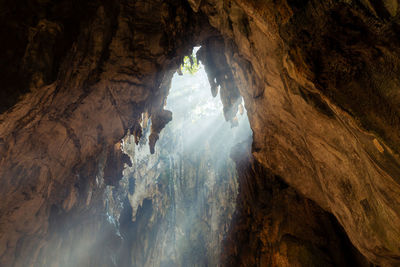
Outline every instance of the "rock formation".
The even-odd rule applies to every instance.
[[[0,53],[1,62],[0,169],[0,266],[113,266],[124,261],[126,236],[117,234],[121,225],[108,218],[110,187],[117,193],[127,158],[121,151],[121,140],[130,136],[137,142],[143,134],[142,123],[148,118],[153,122],[149,139],[152,152],[156,151],[162,129],[171,119],[171,113],[164,109],[173,74],[194,46],[201,45],[198,57],[204,61],[214,95],[219,85],[226,119],[235,124],[235,115],[242,95],[253,134],[252,149],[247,163],[239,164],[239,209],[224,246],[226,253],[221,259],[228,264],[265,266],[367,264],[395,266],[400,264],[400,134],[400,79],[400,27],[399,2],[394,0],[280,0],[276,1],[214,0],[83,1],[23,0],[18,2],[2,1],[0,19],[2,23]],[[244,233],[248,233],[249,252],[239,252]],[[126,204],[126,199],[115,197],[115,206]],[[83,250],[86,256],[70,258]],[[143,203],[142,217],[146,206],[151,206],[148,201]],[[257,229],[242,229],[252,225],[252,219]],[[265,191],[271,191],[264,196],[255,194]],[[150,230],[142,225],[138,231]]]
[[[240,190],[238,199],[236,215],[227,238],[224,242],[224,248],[221,262],[223,266],[371,266],[369,262],[352,246],[342,229],[332,215],[323,210],[312,201],[298,194],[295,190],[284,183],[280,177],[274,176],[260,164],[252,159],[248,146],[249,142],[245,142],[237,145],[232,152],[239,174],[239,182]]]
[[[168,96],[168,105],[172,110],[174,117],[161,133],[155,153],[150,155],[146,139],[149,133],[149,126],[144,127],[144,134],[138,146],[135,146],[133,135],[124,139],[123,149],[133,160],[132,167],[125,169],[123,178],[120,182],[119,188],[130,187],[124,190],[113,191],[108,199],[115,204],[111,205],[109,213],[119,221],[121,234],[123,238],[121,261],[117,266],[218,266],[220,262],[222,240],[226,236],[236,204],[237,190],[237,176],[235,166],[229,156],[231,145],[250,133],[249,126],[243,123],[243,127],[248,126],[247,130],[236,127],[232,129],[226,122],[216,130],[209,129],[219,124],[211,124],[207,122],[217,120],[224,123],[222,112],[211,112],[204,107],[209,106],[211,96],[207,87],[207,81],[192,84],[194,79],[182,77],[181,82]],[[119,194],[125,198],[122,209],[114,206],[121,201],[115,197]],[[202,110],[203,112],[196,113],[192,110]],[[220,142],[220,138],[226,139],[226,142]],[[198,136],[193,133],[199,131]],[[198,97],[204,95],[208,97]]]

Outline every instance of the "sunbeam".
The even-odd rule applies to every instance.
[[[125,169],[123,182],[134,183],[134,192],[128,192],[128,201],[132,212],[131,229],[143,224],[154,234],[153,244],[149,242],[146,255],[141,255],[136,246],[131,247],[131,261],[139,266],[167,266],[172,262],[181,266],[218,266],[221,243],[226,233],[235,209],[235,202],[237,194],[237,176],[234,163],[229,156],[231,148],[237,143],[249,138],[252,134],[245,110],[242,114],[237,113],[239,125],[235,127],[225,120],[220,96],[212,97],[207,75],[201,62],[198,71],[192,74],[174,75],[171,87],[165,108],[172,111],[173,119],[162,132],[156,146],[156,153],[151,155],[145,142],[140,142],[139,146],[134,146],[133,137],[124,138],[123,150],[133,158],[133,165]],[[146,212],[143,205],[144,201],[151,201],[146,206],[152,210],[151,217],[141,216]],[[135,238],[139,240],[144,233],[135,233]]]

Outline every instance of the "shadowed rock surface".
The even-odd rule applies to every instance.
[[[283,182],[280,177],[274,176],[266,169],[252,158],[249,147],[250,142],[243,142],[235,147],[232,151],[232,155],[237,167],[239,179],[239,192],[237,208],[228,237],[224,242],[222,257],[222,266],[372,266],[351,244],[344,232],[333,216],[320,208],[312,201],[300,195],[292,188]]]
[[[242,0],[96,1],[4,1],[0,3],[2,28],[0,32],[0,81],[2,85],[0,103],[0,266],[118,266],[127,237],[119,234],[119,222],[110,222],[107,212],[110,186],[118,187],[127,158],[121,151],[121,140],[131,134],[136,143],[143,134],[141,126],[147,118],[153,122],[149,139],[153,153],[157,150],[156,142],[172,115],[164,107],[174,73],[193,46],[200,45],[199,58],[205,64],[214,96],[218,85],[226,119],[235,124],[239,93],[243,98],[253,135],[251,166],[257,166],[265,175],[256,172],[250,184],[276,192],[257,197],[243,185],[237,201],[243,211],[251,203],[264,203],[273,207],[248,207],[250,213],[237,213],[260,227],[271,217],[271,226],[282,225],[275,230],[255,231],[239,227],[250,227],[251,223],[232,225],[224,261],[241,266],[333,265],[370,263],[383,266],[400,265],[400,115],[400,20],[398,0],[364,0],[246,1]],[[243,231],[251,233],[248,237],[251,251],[240,255],[237,247]],[[306,222],[297,224],[300,230],[287,226],[296,214]],[[77,251],[86,251],[87,257],[70,259]],[[286,220],[282,221],[273,211],[276,205]],[[141,212],[145,218],[150,205],[147,201]],[[126,199],[116,197],[116,204],[122,205]],[[244,164],[242,172],[250,167]]]

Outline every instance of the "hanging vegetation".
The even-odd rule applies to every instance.
[[[181,64],[181,71],[183,74],[187,74],[188,73],[192,75],[196,73],[200,68],[197,58],[193,53],[192,55],[184,57],[183,64]]]

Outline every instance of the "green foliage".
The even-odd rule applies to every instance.
[[[183,74],[184,74],[188,73],[192,75],[196,73],[200,68],[200,66],[196,57],[193,53],[192,55],[188,56],[185,56],[184,59],[183,63],[181,66],[181,70]]]

